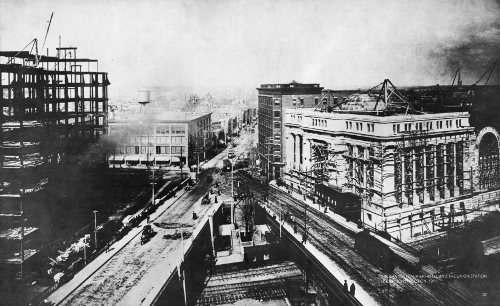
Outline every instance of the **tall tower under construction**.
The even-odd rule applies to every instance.
[[[98,61],[76,57],[77,47],[57,48],[58,53],[56,57],[34,55],[27,51],[0,51],[0,102],[1,108],[0,119],[0,253],[3,275],[10,273],[17,278],[21,278],[28,273],[35,258],[40,256],[39,243],[40,215],[52,199],[46,190],[65,176],[73,175],[69,169],[105,162],[106,155],[90,148],[97,145],[100,138],[106,133],[109,83],[107,73],[98,71]]]

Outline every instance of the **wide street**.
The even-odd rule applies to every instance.
[[[141,245],[140,229],[128,234],[136,233],[134,237],[112,256],[93,272],[85,271],[90,275],[85,278],[75,276],[73,280],[63,285],[46,300],[57,305],[140,305],[148,295],[163,284],[158,282],[158,271],[164,274],[173,269],[182,256],[182,239],[164,239],[164,235],[174,234],[176,230],[185,232],[188,237],[207,213],[213,209],[214,201],[209,204],[201,204],[201,198],[209,189],[212,185],[206,183],[206,172],[202,171],[200,175],[200,182],[189,191],[182,189],[178,193],[177,197],[170,199],[158,209],[156,213],[152,215],[151,222],[156,235],[146,243]],[[236,151],[238,155],[250,147],[255,134],[245,133],[237,141]],[[202,166],[202,170],[214,167],[222,167],[222,160],[227,157],[227,152],[223,152]],[[198,219],[193,220],[193,212],[197,215]],[[219,202],[225,199],[224,195],[219,197]],[[109,249],[116,251],[113,244]],[[143,227],[146,221],[143,221],[139,227]],[[100,256],[107,256],[106,252]]]

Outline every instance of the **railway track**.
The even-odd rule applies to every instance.
[[[242,266],[232,266],[220,269],[207,280],[207,284],[201,295],[197,299],[196,305],[212,305],[232,303],[245,298],[261,300],[271,300],[282,299],[287,296],[287,280],[292,279],[301,278],[301,273],[298,267],[292,262],[281,262],[242,270]]]
[[[289,276],[295,276],[298,270],[297,266],[291,262],[285,262],[281,263],[263,266],[247,270],[242,270],[238,267],[234,267],[234,270],[229,269],[219,270],[209,278],[211,283],[225,282],[229,282],[233,280],[241,280],[247,278],[259,278],[271,275],[275,277],[280,276],[286,277]]]
[[[353,235],[342,230],[339,226],[335,226],[332,221],[328,220],[317,210],[307,208],[308,240],[316,247],[335,262],[350,275],[354,277],[363,287],[376,296],[381,303],[387,300],[387,275],[382,273],[363,256],[354,250],[354,239]],[[441,283],[427,283],[404,270],[397,261],[395,272],[389,276],[390,284],[389,288],[390,299],[397,305],[403,304],[408,305],[441,305],[445,297],[455,305],[471,305],[471,299],[457,294],[457,291],[447,291]],[[279,201],[290,204],[290,212],[298,222],[297,223],[300,232],[304,232],[304,204],[300,201],[285,194],[270,195],[269,204],[271,210],[279,212]]]
[[[387,274],[383,273],[366,258],[354,250],[354,235],[327,218],[318,210],[307,207],[307,217],[308,241],[340,266],[344,271],[350,275],[382,304],[386,304],[388,288],[390,299],[394,305],[442,305],[446,300],[454,305],[471,305],[473,300],[469,294],[464,293],[458,284],[447,286],[440,282],[430,283],[414,276],[422,271],[407,272],[397,261],[395,271],[389,277],[390,287],[387,286],[388,279]],[[262,186],[256,186],[254,182],[244,175],[239,174],[238,178],[249,186],[250,191],[261,195],[256,197],[261,205],[267,205],[277,216],[288,214],[293,217],[296,222],[298,232],[303,233],[305,224],[304,203],[284,193],[270,194],[268,201],[264,202],[264,196],[262,192]]]

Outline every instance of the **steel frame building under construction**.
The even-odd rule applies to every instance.
[[[106,133],[108,100],[108,75],[104,72],[98,72],[98,60],[77,58],[75,46],[68,48],[58,48],[58,57],[34,55],[27,51],[0,51],[0,102],[1,108],[0,119],[0,253],[3,272],[9,271],[19,278],[26,274],[31,258],[37,257],[37,237],[40,215],[44,209],[43,205],[51,201],[45,193],[46,187],[50,185],[54,177],[68,175],[64,169],[70,165],[81,164],[83,159],[94,161],[105,161],[105,154],[89,154],[89,148],[97,143],[98,139]]]
[[[392,237],[405,241],[431,234],[439,230],[451,227],[470,218],[478,210],[496,209],[492,203],[500,198],[499,161],[499,133],[490,127],[484,129],[476,136],[474,128],[469,125],[469,112],[425,113],[414,111],[400,99],[394,98],[398,92],[384,81],[381,95],[364,94],[352,96],[332,110],[292,109],[286,111],[285,117],[286,153],[285,180],[288,185],[301,188],[304,193],[312,197],[318,196],[319,185],[330,187],[334,192],[329,196],[319,195],[320,200],[326,201],[329,206],[336,210],[338,194],[351,194],[357,196],[361,204],[357,219],[375,230],[388,232]]]

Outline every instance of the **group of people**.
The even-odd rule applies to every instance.
[[[345,292],[350,293],[353,297],[355,294],[355,286],[353,282],[349,288],[347,282],[345,279],[343,287]]]

